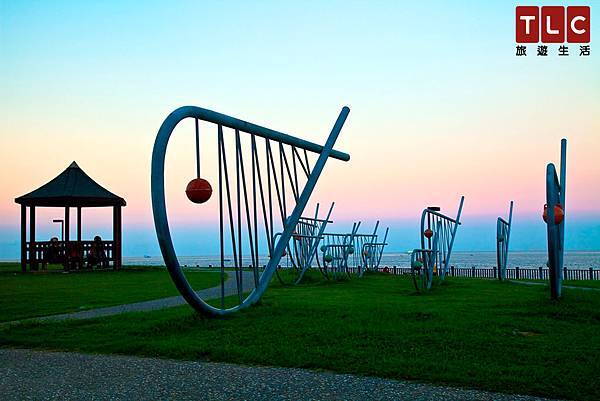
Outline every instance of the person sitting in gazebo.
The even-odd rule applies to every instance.
[[[95,236],[87,256],[87,263],[88,269],[99,264],[103,267],[107,267],[107,258],[106,253],[104,249],[104,245],[100,236]]]
[[[49,246],[44,252],[44,257],[41,268],[45,270],[48,264],[60,263],[64,262],[61,257],[61,252],[58,237],[51,237]]]
[[[76,241],[72,241],[67,244],[67,258],[65,266],[65,270],[80,269],[83,261],[82,247],[80,242]]]

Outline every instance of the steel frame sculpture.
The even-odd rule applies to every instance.
[[[332,203],[325,218],[319,218],[319,203],[316,207],[314,217],[301,217],[292,233],[292,238],[287,249],[287,257],[291,260],[292,264],[291,268],[286,270],[293,270],[293,275],[292,284],[299,284],[302,280],[307,271],[311,268],[313,260],[317,257],[319,246],[328,223],[333,223],[330,219],[335,203]],[[275,271],[278,279],[283,285],[288,284],[280,273],[280,268]],[[282,235],[280,233],[275,235]]]
[[[449,269],[452,250],[460,220],[464,202],[464,197],[462,195],[455,220],[441,213],[439,208],[435,207],[429,207],[423,210],[421,217],[421,248],[412,251],[416,256],[411,256],[411,271],[415,288],[419,291],[430,289],[434,276],[437,276],[440,282],[444,280]]]
[[[377,221],[372,234],[361,234],[357,232],[362,223],[360,221],[353,224],[352,232],[348,233],[323,233],[324,244],[321,248],[322,257],[316,257],[317,264],[323,275],[328,279],[330,278],[329,271],[338,271],[334,277],[351,277],[351,269],[357,269],[358,277],[363,277],[365,271],[369,270],[373,271],[377,271],[380,264],[384,248],[388,244],[386,243],[389,228],[386,228],[383,240],[379,242],[377,233],[380,222]],[[338,252],[328,253],[325,251],[328,245],[332,245],[331,249],[347,247],[347,252]],[[336,268],[331,268],[332,263],[324,260],[328,254],[335,262]],[[340,270],[344,271],[346,275],[340,276]]]
[[[377,232],[380,222],[377,221],[372,234],[362,234],[356,235],[354,240],[355,244],[355,249],[360,251],[357,256],[355,252],[353,259],[353,265],[358,268],[358,276],[363,278],[365,271],[377,271],[380,264],[384,249],[387,244],[386,240],[389,232],[389,227],[386,229],[383,240],[379,243]]]
[[[543,218],[546,222],[547,228],[548,254],[548,261],[551,296],[552,299],[559,299],[562,293],[564,243],[565,211],[566,189],[566,162],[567,140],[562,138],[561,143],[560,168],[560,180],[557,174],[554,163],[548,163],[546,171],[546,204],[544,207]]]
[[[435,267],[438,254],[438,235],[439,229],[435,229],[431,243],[431,248],[427,249],[414,249],[411,254],[411,274],[413,278],[413,282],[415,287],[418,292],[423,292],[431,289],[433,281]]]
[[[160,248],[169,273],[177,288],[189,304],[200,313],[207,315],[225,315],[253,305],[261,298],[268,286],[329,157],[345,161],[351,159],[348,154],[334,150],[333,147],[349,113],[348,107],[342,109],[326,141],[323,146],[203,108],[187,106],[175,110],[163,122],[156,137],[152,154],[151,177],[151,193],[154,221]],[[196,179],[189,183],[186,192],[191,201],[200,203],[208,200],[212,191],[210,184],[200,177],[200,141],[198,121],[202,120],[217,125],[218,182],[220,265],[221,279],[220,306],[213,306],[199,296],[193,289],[184,275],[174,248],[168,221],[165,200],[165,160],[168,142],[176,126],[186,118],[194,119],[196,130]],[[230,244],[233,257],[236,301],[234,306],[226,307],[225,298],[229,294],[225,287],[225,246]],[[228,142],[235,142],[235,149],[230,157],[235,159],[228,169],[224,127],[233,130]],[[252,262],[250,279],[246,279],[242,268],[243,252],[249,252]],[[270,259],[263,270],[259,272],[259,250],[261,245],[267,248]],[[281,218],[282,234],[274,241],[275,212]],[[287,216],[286,198],[292,196],[293,211]],[[318,155],[311,170],[309,153]],[[265,233],[261,244],[259,232],[263,228]],[[235,171],[235,180],[229,175],[231,169]],[[264,151],[259,151],[259,143],[263,143]],[[262,227],[258,225],[259,215],[262,221]],[[277,166],[277,152],[279,156],[279,170]],[[244,280],[251,283],[244,286]],[[226,240],[226,230],[230,236]],[[243,142],[250,146],[242,147]]]
[[[351,274],[348,261],[351,255],[353,255],[356,251],[354,244],[354,239],[360,227],[361,222],[353,223],[352,231],[349,233],[325,233],[322,240],[323,244],[320,248],[322,256],[320,261],[317,256],[317,262],[320,270],[324,277],[328,279],[332,278],[335,280],[345,278],[349,278]]]
[[[508,222],[501,217],[498,217],[497,221],[496,240],[496,244],[498,273],[498,277],[500,281],[506,280],[506,272],[508,257],[509,244],[512,221],[513,207],[513,201],[510,202]]]

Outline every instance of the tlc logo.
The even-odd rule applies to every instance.
[[[539,43],[541,34],[541,42],[546,43],[565,43],[565,36],[568,43],[590,43],[590,6],[544,6],[540,7],[534,6],[516,6],[516,43]]]

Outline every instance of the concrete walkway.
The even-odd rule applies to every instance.
[[[510,280],[511,283],[515,284],[539,286],[540,285],[549,285],[548,283],[544,282],[538,282],[522,281]],[[563,285],[562,284],[562,288],[581,290],[588,291],[600,291],[600,288],[586,287],[564,285]]]
[[[369,377],[308,371],[300,369],[243,366],[221,363],[193,362],[160,359],[24,350],[0,349],[0,383],[1,399],[6,401],[39,400],[195,400],[358,400],[362,401],[377,400],[438,400],[453,401],[460,400],[531,401],[544,399],[534,397],[504,394]]]
[[[57,321],[71,319],[85,319],[109,316],[131,312],[138,312],[151,311],[178,306],[186,304],[185,300],[181,295],[159,299],[134,303],[113,306],[70,313],[31,318],[15,321],[0,323],[0,327],[27,322],[32,322]],[[229,272],[224,285],[225,296],[228,296],[237,294],[236,276],[234,272]],[[221,294],[221,285],[197,291],[198,295],[205,300],[220,298]],[[254,288],[254,280],[253,273],[245,271],[243,273],[244,292]]]

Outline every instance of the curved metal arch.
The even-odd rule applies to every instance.
[[[310,217],[301,216],[297,223],[292,236],[293,237],[292,244],[288,244],[288,254],[296,275],[291,282],[285,282],[277,270],[277,278],[282,285],[292,284],[296,285],[301,283],[307,271],[312,267],[312,263],[318,256],[319,246],[323,238],[323,234],[328,224],[333,222],[330,219],[335,203],[333,202],[324,218],[319,218],[319,210],[320,204],[317,203],[314,216]],[[281,233],[277,233],[276,236],[281,235]]]
[[[560,172],[560,180],[557,174],[555,166],[551,163],[547,165],[546,176],[547,231],[548,251],[548,263],[551,294],[551,298],[556,299],[560,298],[562,294],[563,265],[564,247],[564,231],[566,215],[566,154],[567,140],[562,138],[561,143]],[[558,224],[555,223],[555,216],[554,209],[559,203],[563,211],[563,220]]]
[[[328,223],[331,223],[331,214],[333,210],[335,204],[333,201],[328,212],[324,219],[319,223],[316,235],[307,253],[308,255],[307,261],[305,260],[299,275],[294,284],[299,284],[302,280],[307,270],[311,267],[313,259],[318,256],[319,248],[323,235]],[[315,221],[317,218],[318,208],[315,214]]]
[[[432,222],[435,230],[434,235],[437,236],[436,268],[438,277],[443,281],[449,268],[452,251],[458,227],[461,223],[460,220],[464,203],[464,196],[461,196],[456,218],[454,219],[439,212],[427,208],[423,210],[421,217],[421,249],[432,249],[430,241],[425,237],[424,232]]]
[[[417,292],[421,292],[430,290],[433,282],[434,272],[434,268],[438,259],[438,241],[442,223],[438,221],[436,225],[437,227],[434,232],[430,248],[415,249],[411,254],[411,274],[413,279],[413,283]]]
[[[377,271],[380,263],[385,246],[388,245],[386,241],[389,231],[389,227],[386,229],[383,240],[379,242],[379,237],[377,233],[379,227],[380,221],[377,220],[372,234],[361,234],[355,236],[355,247],[357,250],[358,257],[354,257],[354,264],[358,269],[358,277],[362,278],[366,270],[373,271]]]
[[[497,255],[498,277],[500,281],[506,280],[506,272],[508,257],[509,244],[512,222],[513,208],[514,202],[510,201],[508,222],[499,216],[497,220],[496,240],[497,250]]]
[[[389,232],[389,228],[386,228],[383,240],[379,243],[376,235],[375,237],[375,241],[373,242],[363,244],[363,248],[361,254],[364,267],[360,272],[359,277],[363,277],[365,271],[378,271],[381,261],[384,249],[388,245],[387,241],[387,237]]]
[[[332,233],[326,233],[323,235],[325,244],[319,248],[322,254],[323,264],[322,269],[319,265],[321,272],[327,280],[330,278],[328,272],[329,268],[332,272],[333,279],[338,279],[338,276],[342,275],[343,277],[350,278],[351,274],[349,270],[348,259],[355,252],[354,245],[354,238],[360,228],[361,222],[354,222],[351,233],[336,234]],[[331,256],[332,260],[328,263],[325,256],[328,254]]]
[[[326,161],[330,157],[345,161],[351,159],[348,154],[332,149],[350,111],[348,107],[343,107],[324,146],[319,145],[276,131],[213,111],[193,106],[184,106],[173,111],[163,122],[157,134],[153,148],[151,166],[151,195],[154,223],[161,252],[169,273],[177,288],[187,302],[199,312],[208,315],[225,315],[255,304],[266,290],[292,234],[293,229],[301,215],[323,169]],[[169,228],[165,199],[164,170],[166,153],[169,140],[175,127],[186,118],[194,118],[224,126],[320,154],[280,238],[263,273],[260,277],[258,284],[240,304],[232,308],[222,309],[216,308],[202,300],[191,287],[184,275],[175,252]]]

